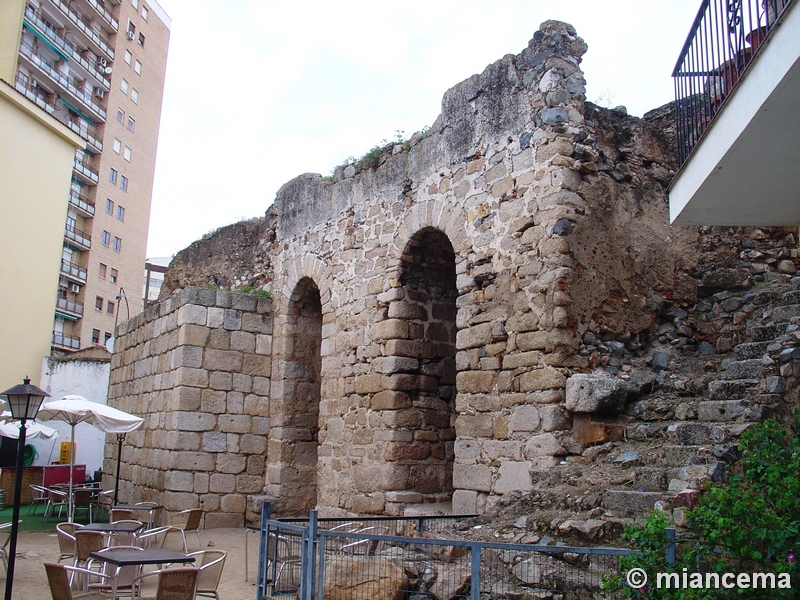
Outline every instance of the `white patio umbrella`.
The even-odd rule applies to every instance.
[[[66,395],[59,400],[43,403],[36,419],[47,420],[59,420],[69,423],[71,427],[70,462],[69,497],[68,513],[71,521],[73,520],[73,512],[72,491],[73,487],[74,443],[75,426],[79,423],[84,422],[91,424],[106,433],[127,433],[140,427],[145,422],[142,418],[102,404],[90,401],[80,395]]]
[[[36,422],[28,422],[26,429],[26,439],[38,438],[51,439],[58,435],[58,431],[40,423]],[[0,436],[16,439],[19,439],[19,433],[20,421],[9,420],[4,422],[0,423]],[[6,416],[4,414],[0,416]]]

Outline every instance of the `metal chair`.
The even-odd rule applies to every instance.
[[[295,593],[299,587],[301,570],[300,538],[292,538],[281,535],[271,530],[267,537],[267,584],[272,595]],[[288,567],[287,573],[283,572]]]
[[[52,600],[76,600],[80,598],[87,600],[91,599],[104,600],[108,600],[108,596],[102,593],[92,592],[74,595],[71,588],[71,581],[76,574],[86,578],[95,577],[102,579],[108,576],[87,570],[54,563],[45,562],[44,564],[52,598]]]
[[[140,506],[145,508],[155,509],[161,505],[155,502],[143,501],[135,503],[135,506]],[[148,517],[147,528],[149,529],[153,528],[155,521],[156,523],[155,514],[155,510],[148,510]]]
[[[194,600],[200,568],[195,567],[176,567],[148,573],[136,578],[132,584],[135,591],[135,598],[140,599],[141,584],[144,579],[154,576],[158,577],[155,597],[149,597],[145,600]]]
[[[132,546],[136,544],[137,534],[134,530],[130,532],[111,532],[108,536],[108,546],[117,546],[121,545],[128,546]],[[122,520],[114,521],[114,523],[123,524],[133,524],[141,527],[144,524],[140,521],[131,519],[124,519]]]
[[[124,595],[128,595],[133,596],[133,586],[134,582],[142,573],[143,566],[139,565],[125,566],[119,568],[108,562],[98,561],[100,566],[96,571],[94,568],[94,561],[90,560],[86,568],[93,573],[102,573],[107,579],[97,583],[89,583],[88,587],[90,591],[98,591],[106,593],[112,592],[116,587],[117,596]],[[143,551],[142,548],[135,546],[125,546],[121,545],[107,548],[103,552],[136,551]],[[116,586],[114,584],[114,580],[116,580]]]
[[[79,511],[83,511],[86,515],[88,522],[92,522],[92,508],[94,493],[91,489],[75,489],[73,492],[73,520],[77,520],[75,514]]]
[[[10,531],[12,522],[0,524],[0,558],[6,571],[8,570],[8,556],[7,547],[10,541]]]
[[[47,488],[48,501],[45,510],[45,520],[48,522],[56,508],[58,508],[58,516],[61,517],[62,510],[68,506],[68,493],[54,488]]]
[[[186,531],[194,531],[197,536],[200,550],[203,546],[198,529],[202,516],[202,509],[197,508],[193,509],[189,509],[176,513],[171,516],[169,525],[162,543],[162,548],[171,532],[180,532],[182,536],[184,552],[188,554],[188,548],[186,538]]]
[[[75,555],[72,567],[87,567],[90,553],[102,550],[105,546],[105,534],[99,531],[85,530],[77,529],[74,534],[75,538]],[[88,585],[88,578],[84,581]],[[73,573],[71,580],[74,576]]]
[[[105,490],[99,492],[94,498],[94,510],[95,518],[97,521],[101,510],[105,512],[106,515],[110,516],[113,504],[113,500],[114,490]]]
[[[195,557],[195,564],[199,567],[200,571],[197,583],[196,595],[210,597],[220,600],[219,594],[217,590],[221,577],[227,553],[220,550],[202,550],[188,554]]]
[[[29,506],[28,515],[36,514],[36,507],[41,504],[44,505],[46,512],[48,501],[48,489],[42,486],[31,484],[30,487],[30,491],[32,499],[31,505]]]
[[[113,523],[120,520],[131,520],[133,517],[133,511],[128,509],[111,509],[109,516],[109,521]]]
[[[379,554],[383,548],[383,540],[375,539],[361,539],[354,542],[344,545],[340,548],[341,552],[349,554],[366,555],[372,555]],[[357,530],[353,533],[367,534],[379,536],[385,535],[388,531],[388,527],[384,526],[373,526]]]
[[[58,562],[68,558],[74,559],[75,555],[75,532],[78,527],[75,523],[67,522],[56,524],[56,532],[61,555]]]

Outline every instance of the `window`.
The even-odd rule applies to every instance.
[[[104,343],[106,343],[111,339],[112,335],[110,332],[105,332],[104,335]]]
[[[113,215],[114,209],[114,203],[111,199],[107,199],[106,204],[106,213],[111,214]]]
[[[105,279],[106,277],[107,265],[100,263],[99,266],[99,277]]]
[[[124,119],[125,113],[123,109],[119,108],[118,107],[117,116],[117,121],[121,123],[124,123]]]
[[[125,210],[123,206],[118,206],[117,209],[117,219],[121,221],[124,221],[125,214]]]
[[[135,103],[138,103],[138,91],[136,88],[132,88],[131,91],[130,96],[131,100]]]
[[[110,271],[110,275],[109,280],[112,283],[117,283],[118,274],[117,270],[112,268]]]
[[[137,74],[141,74],[142,64],[139,60],[135,60],[134,69],[134,70]]]
[[[131,52],[129,50],[125,50],[124,59],[126,63],[130,65],[131,64],[132,56]],[[127,91],[127,89],[123,91]]]
[[[130,161],[131,159],[131,151],[130,147],[126,146],[125,145],[123,156],[125,160]]]
[[[125,175],[121,177],[120,187],[123,191],[127,191],[128,189],[128,179]]]
[[[127,124],[127,129],[133,132],[135,128],[135,121],[132,117],[128,117]]]
[[[110,232],[109,232],[105,230],[102,233],[101,240],[103,245],[105,246],[109,246],[110,242]]]
[[[97,329],[93,329],[92,332],[92,343],[94,344],[98,344],[99,342],[100,331]]]
[[[145,43],[145,36],[141,33],[139,33],[138,40],[138,44],[142,47],[144,47]]]
[[[107,301],[107,313],[113,315],[115,310],[115,303],[111,301]]]
[[[132,0],[132,5],[134,8],[138,8],[138,0]]]
[[[120,88],[122,92],[126,94],[128,93],[129,83],[126,79],[122,78],[121,81]],[[126,62],[130,62],[127,60],[126,58]],[[128,56],[130,55],[128,52]]]
[[[99,311],[103,311],[103,299],[100,295],[96,297],[95,305],[95,309]]]
[[[141,14],[143,19],[146,20],[148,19],[149,12],[148,10],[144,5],[142,8]]]
[[[119,252],[121,251],[122,242],[121,238],[115,236],[114,240],[114,244],[113,247],[114,251]]]
[[[121,142],[118,138],[114,138],[113,143],[113,151],[119,154],[121,146]]]
[[[118,173],[114,168],[110,168],[109,177],[109,181],[114,184],[116,185],[117,181]]]

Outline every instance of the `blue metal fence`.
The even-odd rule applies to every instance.
[[[607,598],[601,584],[604,577],[611,578],[618,574],[618,559],[631,553],[626,549],[495,543],[454,539],[453,525],[465,517],[338,519],[319,519],[313,510],[307,520],[270,520],[270,506],[266,502],[262,510],[257,600],[292,596],[304,600],[322,600],[335,595],[343,587],[359,589],[357,597],[372,598],[395,597],[418,600],[446,597],[466,600],[523,598],[538,590],[573,592],[573,597]]]

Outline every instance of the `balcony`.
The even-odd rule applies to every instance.
[[[69,200],[70,205],[76,209],[78,213],[87,218],[92,218],[95,214],[95,203],[84,196],[74,189],[70,189]]]
[[[91,89],[87,91],[85,82],[77,80],[69,74],[58,69],[54,63],[38,53],[34,47],[23,40],[20,46],[20,56],[26,59],[28,64],[48,77],[54,85],[58,86],[59,91],[68,95],[71,101],[78,103],[100,121],[105,121],[107,114],[105,109],[93,100]]]
[[[95,152],[102,152],[103,145],[97,133],[97,128],[80,118],[76,118],[71,115],[66,110],[57,108],[53,114],[54,117],[90,144]]]
[[[678,160],[681,167],[669,190],[671,222],[677,225],[796,225],[800,220],[800,206],[795,191],[800,188],[800,171],[794,165],[800,122],[796,104],[800,91],[800,17],[797,0],[737,0],[733,2],[714,2],[703,0],[673,73],[676,97],[676,131]]]
[[[65,313],[69,316],[77,317],[79,318],[83,316],[84,308],[83,303],[70,301],[64,298],[57,298],[57,302],[56,306],[57,310]]]
[[[91,25],[90,20],[74,10],[70,8],[69,3],[62,0],[51,0],[52,4],[59,8],[62,13],[67,16],[74,25],[110,59],[114,60],[114,51],[111,44],[106,37],[102,35],[102,29]]]
[[[68,350],[76,350],[80,349],[80,339],[61,332],[55,332],[54,330],[52,338],[52,345],[57,348]]]
[[[87,0],[89,5],[108,23],[115,32],[118,31],[118,22],[108,10],[100,3],[95,0]]]
[[[76,154],[73,166],[73,168],[79,179],[85,183],[97,185],[99,182],[99,173],[97,169],[84,154],[81,158]]]
[[[65,226],[65,239],[71,242],[81,250],[89,250],[91,247],[91,236],[87,233],[69,224]]]
[[[26,4],[25,11],[25,21],[35,26],[36,30],[41,33],[53,44],[78,63],[93,77],[108,90],[110,90],[110,82],[105,73],[105,65],[99,64],[94,60],[81,55],[79,48],[59,35],[57,26],[48,20],[42,10],[30,4]]]
[[[65,276],[69,280],[81,284],[85,284],[87,279],[87,272],[85,268],[64,259],[61,260],[61,274]]]

